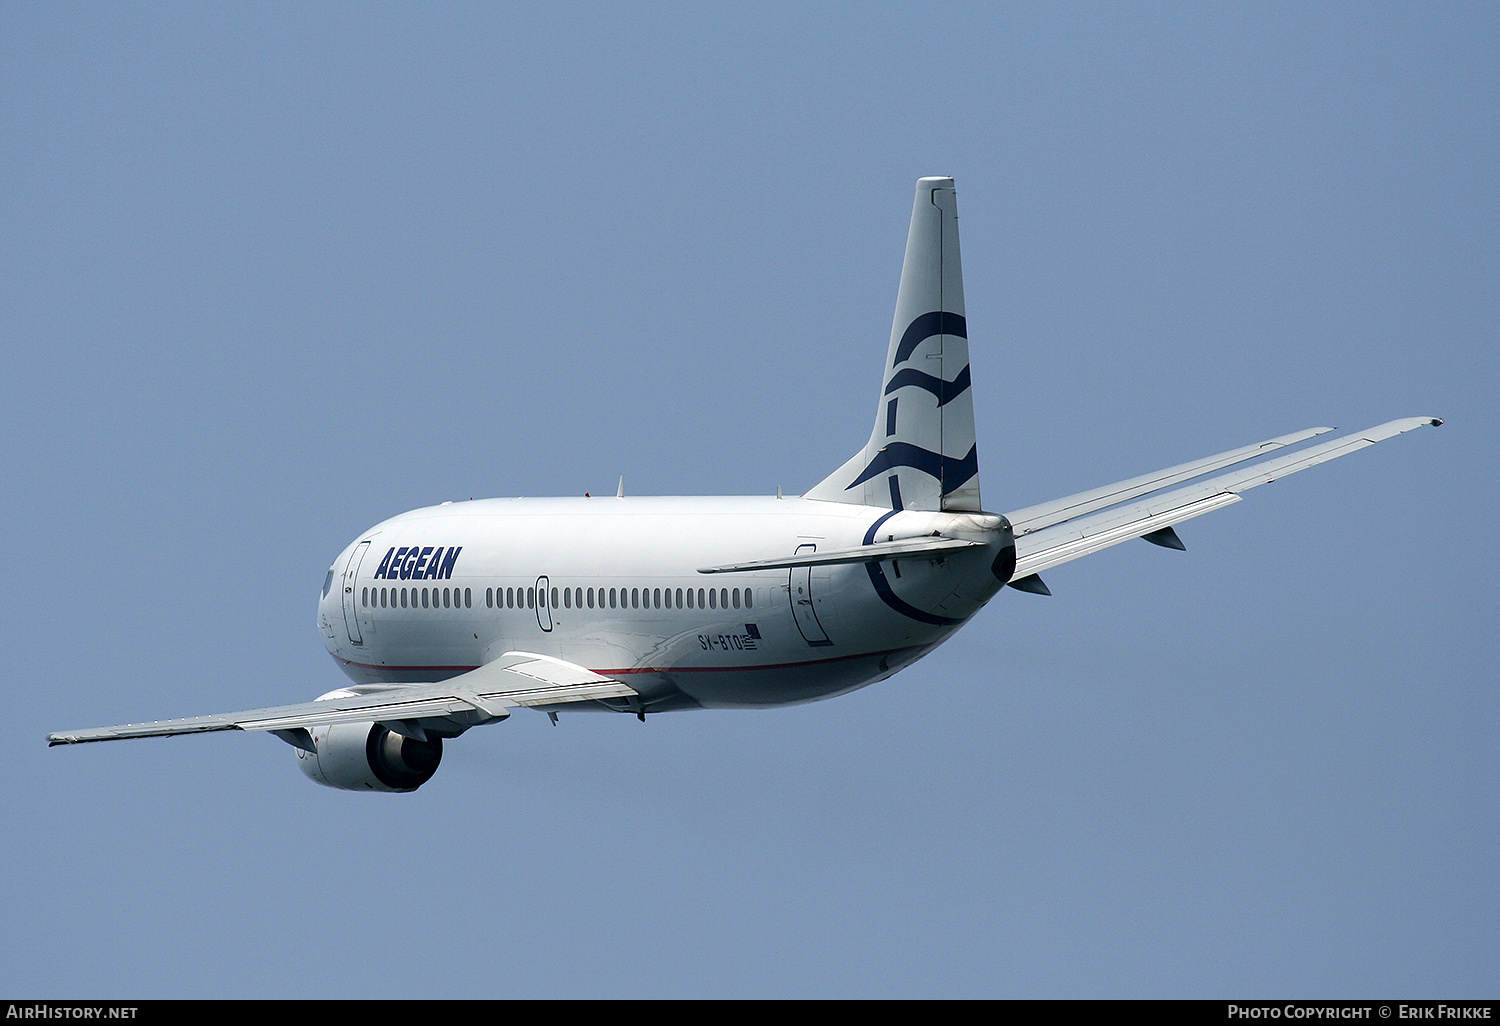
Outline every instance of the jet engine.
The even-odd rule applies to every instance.
[[[298,763],[303,773],[318,783],[335,788],[362,791],[410,792],[427,782],[437,770],[442,755],[442,740],[436,737],[419,740],[396,733],[377,723],[351,723],[317,727],[309,731],[316,753],[297,748]]]

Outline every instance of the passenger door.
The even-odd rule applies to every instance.
[[[796,624],[803,637],[811,646],[832,645],[818,620],[813,599],[812,568],[807,566],[792,567],[789,572],[789,595]],[[807,543],[799,546],[796,552],[800,554],[816,551],[816,544]]]
[[[347,634],[350,642],[356,645],[363,645],[358,619],[359,616],[357,586],[358,573],[363,559],[368,552],[371,544],[369,540],[359,543],[351,554],[342,576],[342,605]]]

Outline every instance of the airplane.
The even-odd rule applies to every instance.
[[[981,499],[954,184],[950,177],[919,179],[873,426],[864,448],[801,496],[626,497],[622,483],[615,496],[449,502],[396,515],[359,534],[330,566],[323,583],[316,621],[330,655],[353,682],[310,702],[231,713],[52,733],[49,745],[230,730],[269,732],[294,747],[302,772],[319,783],[349,791],[410,792],[429,781],[439,766],[444,742],[529,706],[547,713],[588,708],[636,715],[701,708],[764,708],[829,698],[881,681],[935,650],[1004,588],[1049,596],[1042,572],[1133,538],[1183,550],[1175,525],[1231,504],[1253,488],[1441,419],[1409,417],[1286,453],[1332,428],[1306,429],[1001,515],[984,510]]]

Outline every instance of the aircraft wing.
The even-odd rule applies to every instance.
[[[1318,427],[1282,436],[1116,483],[1010,513],[1007,517],[1017,537],[1103,509],[1270,453],[1276,450],[1333,431],[1328,427]]]
[[[1426,417],[1397,420],[1168,491],[1163,488],[1330,430],[1325,427],[1302,432],[1083,493],[1008,515],[1017,533],[1017,564],[1013,579],[1019,581],[1050,568],[1134,538],[1166,531],[1173,525],[1241,500],[1242,492],[1355,451],[1422,426],[1439,426],[1442,420]],[[1119,504],[1145,494],[1150,496],[1127,505]]]
[[[308,748],[307,728],[317,725],[373,721],[409,736],[421,736],[424,721],[430,729],[458,726],[460,732],[468,726],[506,717],[513,706],[540,706],[637,694],[628,685],[557,658],[512,651],[484,666],[435,684],[356,686],[343,690],[357,692],[352,696],[231,713],[53,733],[47,736],[50,745],[230,730],[270,731],[294,746]]]

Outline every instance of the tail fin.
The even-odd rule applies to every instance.
[[[980,511],[981,507],[954,185],[951,178],[924,178],[918,181],[881,393],[872,434],[864,449],[807,493],[805,497],[895,509]]]

